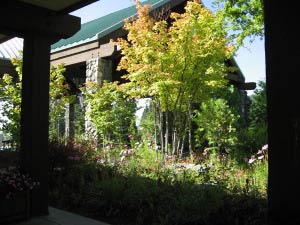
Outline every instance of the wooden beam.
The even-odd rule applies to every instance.
[[[60,13],[66,14],[76,10],[83,7],[87,5],[95,2],[99,0],[82,0],[80,1],[76,2],[78,3],[73,4],[70,6],[62,10],[60,10]]]
[[[232,81],[234,81],[240,83],[244,83],[244,79],[237,73],[228,73],[226,77],[228,79]]]
[[[101,45],[100,48],[93,49],[75,54],[69,55],[63,56],[65,57],[57,58],[53,57],[51,61],[51,65],[56,66],[61,63],[62,63],[65,65],[71,65],[83,62],[94,57],[101,57],[103,58],[113,56],[117,51],[117,47],[114,45],[108,43],[108,44]]]
[[[248,82],[240,84],[239,89],[242,90],[254,90],[256,87],[256,83],[254,82]]]
[[[22,36],[28,31],[34,32],[46,35],[50,37],[54,37],[67,38],[71,36],[77,32],[80,28],[80,18],[70,15],[65,15],[43,8],[39,7],[16,1],[5,1],[1,3],[0,14],[2,18],[0,21],[1,32],[3,30],[12,31],[16,35]],[[57,39],[53,40],[57,42]]]
[[[55,60],[69,56],[76,54],[77,54],[88,51],[94,49],[98,48],[99,46],[99,42],[97,41],[89,43],[88,43],[78,46],[71,48],[66,49],[54,52],[51,55],[51,60]]]

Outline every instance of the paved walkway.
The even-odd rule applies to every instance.
[[[13,225],[109,225],[109,224],[101,222],[82,216],[76,214],[61,210],[55,208],[49,207],[49,215],[35,218],[31,219],[28,221],[22,222],[15,224],[10,224]]]

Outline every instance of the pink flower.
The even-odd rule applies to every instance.
[[[251,157],[248,162],[249,164],[253,164],[256,160],[255,156],[251,156]]]
[[[129,134],[128,137],[131,141],[133,139],[133,135],[131,134]]]
[[[264,157],[264,155],[262,155],[258,157],[258,160],[262,160]]]
[[[76,161],[79,161],[80,159],[80,157],[76,155],[73,159]]]
[[[237,177],[241,177],[242,175],[242,171],[238,171],[237,176]]]
[[[257,153],[257,155],[263,154],[263,150],[259,150]]]

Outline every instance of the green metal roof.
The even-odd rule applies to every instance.
[[[112,13],[96,19],[87,23],[81,25],[81,29],[76,34],[71,37],[67,39],[63,39],[56,43],[51,46],[51,53],[86,43],[98,40],[108,34],[120,28],[124,25],[124,19],[131,17],[136,15],[136,9],[135,5],[129,7]],[[168,3],[173,0],[148,0],[141,3],[144,4],[151,4],[153,10]]]

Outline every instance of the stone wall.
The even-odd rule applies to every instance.
[[[112,67],[113,65],[112,60],[98,57],[87,60],[86,65],[86,82],[95,82],[102,86],[104,80],[111,81],[112,81],[112,73],[113,75]],[[97,131],[95,127],[86,115],[85,124],[85,130],[88,138],[92,139],[97,140]],[[88,105],[85,111],[87,112],[89,107]]]

